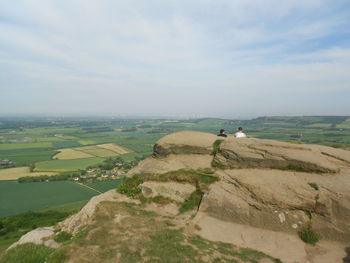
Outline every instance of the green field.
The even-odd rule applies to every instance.
[[[12,215],[31,210],[38,210],[65,204],[89,199],[97,194],[95,191],[88,189],[70,181],[64,181],[45,183],[19,183],[16,181],[0,181],[0,217]]]
[[[15,153],[3,154],[5,153],[0,154],[0,159],[9,159],[15,162],[17,166],[29,166],[30,164],[38,162],[43,161],[51,160],[53,155],[54,156],[57,152],[55,151],[31,151],[29,152]]]
[[[0,181],[0,217],[4,217],[28,211],[34,211],[38,210],[42,211],[53,210],[63,212],[68,212],[78,210],[92,197],[98,194],[97,192],[70,181],[61,181],[45,183],[19,183],[16,181]],[[122,180],[110,180],[99,182],[91,183],[87,185],[101,192],[105,192],[109,190],[114,189],[120,184]]]
[[[52,143],[50,142],[40,142],[36,143],[8,143],[0,144],[0,150],[10,150],[23,149],[27,149],[44,148],[50,148],[52,147]]]
[[[55,160],[47,161],[36,163],[34,171],[51,171],[58,172],[71,171],[75,171],[81,169],[85,169],[89,166],[98,164],[103,162],[103,158],[97,157],[93,158],[76,159],[66,160]]]
[[[107,181],[103,181],[99,182],[89,183],[87,185],[101,192],[105,192],[109,190],[114,189],[123,181],[121,180],[109,180]]]

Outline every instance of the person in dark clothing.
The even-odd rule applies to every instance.
[[[224,129],[221,129],[219,134],[216,136],[227,137],[227,135]]]

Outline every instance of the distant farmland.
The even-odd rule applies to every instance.
[[[54,175],[57,173],[51,172],[30,172],[30,168],[28,167],[20,167],[16,168],[12,168],[4,169],[0,169],[0,181],[5,180],[16,180],[21,177],[30,176],[50,175]]]
[[[92,197],[98,194],[98,193],[94,191],[70,181],[61,181],[45,183],[19,183],[16,181],[0,181],[0,217],[3,217],[29,211],[39,210],[61,205],[90,199]],[[90,186],[103,192],[115,188],[119,182],[114,180],[114,181],[97,182],[90,184]]]
[[[89,146],[69,148],[65,149],[60,149],[58,154],[53,157],[55,159],[63,160],[76,159],[84,158],[99,157],[108,157],[113,156],[130,153],[132,152],[131,150],[112,143],[108,143],[110,144],[102,144]]]
[[[89,166],[98,164],[103,162],[104,158],[99,157],[95,157],[93,158],[76,159],[66,160],[55,160],[40,162],[36,163],[35,168],[34,170],[39,172],[50,171],[54,172],[75,171],[81,169],[85,169]]]

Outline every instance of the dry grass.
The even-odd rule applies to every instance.
[[[96,156],[83,152],[79,151],[69,148],[65,149],[58,150],[61,151],[53,157],[54,159],[65,160],[71,159],[88,158],[94,157]]]
[[[280,262],[260,252],[248,249],[242,249],[230,244],[218,242],[212,242],[191,234],[185,234],[178,219],[165,218],[153,212],[142,210],[142,206],[125,203],[103,202],[97,208],[94,220],[94,224],[85,229],[62,247],[56,252],[65,251],[66,262],[83,263],[89,263],[102,262],[106,263],[157,262],[177,263],[190,262],[206,263],[213,262],[259,262],[265,258],[271,259],[272,262]],[[48,263],[52,263],[49,259]]]
[[[118,145],[111,143],[109,144],[102,144],[98,145],[99,147],[110,150],[119,154],[125,154],[130,153],[133,151],[127,148],[123,147],[122,147]]]
[[[64,160],[76,159],[96,157],[109,157],[133,152],[131,150],[112,143],[107,143],[109,144],[104,144],[88,146],[70,148],[60,149],[60,153],[56,154],[53,158],[55,159]]]
[[[55,175],[58,173],[52,172],[30,172],[30,168],[28,167],[18,167],[16,168],[0,169],[0,181],[3,180],[16,180],[21,177],[32,176],[49,175]]]

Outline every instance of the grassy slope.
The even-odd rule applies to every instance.
[[[116,262],[130,263],[143,262],[161,263],[164,262],[172,263],[195,262],[201,263],[210,262],[247,262],[256,263],[265,258],[277,263],[280,261],[260,252],[248,249],[241,249],[230,244],[218,242],[212,242],[195,235],[189,233],[185,234],[182,228],[177,226],[178,221],[174,218],[164,217],[159,216],[153,212],[146,211],[140,206],[123,203],[104,202],[98,207],[94,223],[90,226],[81,232],[71,240],[63,243],[62,247],[55,251],[42,251],[36,254],[35,250],[42,250],[42,247],[30,248],[20,247],[11,251],[4,257],[0,261],[2,263],[14,263],[17,255],[22,254],[24,258],[28,254],[37,258],[36,263],[43,263],[66,262],[74,259],[75,263]],[[115,222],[115,218],[121,218],[120,224]],[[105,237],[108,232],[108,238]]]

